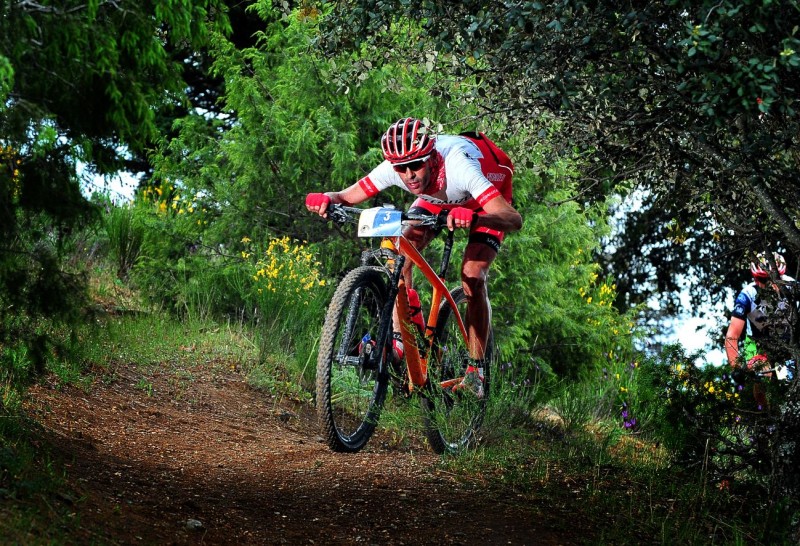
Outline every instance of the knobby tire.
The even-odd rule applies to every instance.
[[[388,278],[383,269],[363,266],[350,271],[339,284],[328,308],[322,332],[317,364],[316,391],[317,412],[330,448],[340,452],[357,452],[365,446],[375,429],[386,396],[389,375],[386,371],[386,340],[379,340],[379,332],[387,332],[389,323],[382,326],[381,322],[391,321],[391,311],[387,318]],[[370,350],[378,352],[372,360],[367,356]],[[368,342],[363,341],[367,334],[372,339]]]
[[[433,451],[439,454],[457,452],[474,444],[477,440],[479,431],[485,415],[490,389],[490,375],[494,354],[494,344],[491,325],[485,354],[484,385],[484,398],[478,399],[470,393],[453,392],[441,387],[441,382],[458,377],[463,377],[469,360],[469,350],[459,331],[458,325],[449,302],[445,300],[440,310],[434,345],[429,362],[428,375],[428,384],[421,399],[421,405],[423,410],[425,433]],[[462,316],[465,316],[466,298],[463,289],[459,287],[450,292]]]

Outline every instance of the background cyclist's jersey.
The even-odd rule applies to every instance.
[[[760,337],[760,329],[758,324],[752,324],[762,320],[766,321],[769,318],[763,313],[758,313],[758,309],[761,303],[761,299],[759,295],[759,289],[755,283],[750,283],[742,289],[735,300],[732,312],[732,316],[746,321],[746,332],[747,336],[756,339]],[[793,278],[784,274],[780,279],[785,282],[794,282]]]
[[[458,206],[476,209],[500,194],[510,203],[511,199],[511,182],[513,171],[510,160],[482,134],[474,140],[465,136],[441,135],[436,138],[435,151],[428,161],[432,161],[431,167],[431,180],[426,192],[418,198],[446,209]],[[384,161],[358,182],[369,198],[393,185],[408,191],[406,186],[389,161]],[[486,154],[492,154],[489,145],[501,154],[499,161]],[[442,199],[432,196],[443,189],[446,197]],[[487,152],[482,151],[476,142],[480,143]]]

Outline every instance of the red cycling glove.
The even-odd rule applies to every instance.
[[[323,207],[327,210],[327,206],[331,203],[331,198],[327,195],[323,193],[309,193],[306,197],[305,205],[308,209]]]
[[[462,207],[458,207],[453,209],[449,213],[448,218],[452,218],[453,222],[452,227],[456,227],[454,222],[458,221],[463,222],[467,224],[464,228],[470,227],[472,223],[474,223],[477,216],[476,212],[470,209]],[[450,228],[451,223],[448,221],[448,225]]]

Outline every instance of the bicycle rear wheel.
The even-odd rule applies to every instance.
[[[321,337],[317,365],[316,390],[317,411],[331,449],[342,452],[355,452],[361,450],[374,432],[386,394],[389,377],[385,370],[386,351],[381,348],[380,332],[388,332],[388,327],[381,328],[381,321],[391,321],[391,309],[386,318],[387,278],[382,269],[363,266],[353,270],[346,275],[337,288],[327,311]]]
[[[490,375],[494,352],[493,334],[490,327],[489,337],[485,354],[486,366],[484,370],[484,396],[480,400],[470,393],[452,392],[452,380],[463,376],[469,361],[469,350],[459,330],[458,323],[453,314],[453,310],[448,302],[444,301],[441,308],[432,352],[428,368],[428,385],[421,400],[424,417],[425,432],[432,449],[437,453],[453,453],[468,447],[475,442],[485,414],[490,391]],[[466,296],[461,288],[457,288],[450,292],[463,318],[466,311]]]

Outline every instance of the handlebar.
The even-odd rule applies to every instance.
[[[356,223],[359,215],[363,209],[331,203],[328,207],[327,212],[328,218],[338,224],[343,225],[349,223]]]
[[[789,379],[793,378],[796,371],[796,366],[794,360],[789,360],[782,364],[778,364],[770,368],[756,371],[756,377],[767,377],[774,373],[775,373],[778,379],[783,380],[789,378]]]
[[[403,212],[401,217],[403,221],[415,222],[415,226],[426,227],[436,230],[443,228],[447,226],[447,221],[448,211],[441,211],[437,215]],[[333,203],[328,206],[327,212],[329,219],[340,225],[351,223],[357,223],[360,215],[365,209]]]

